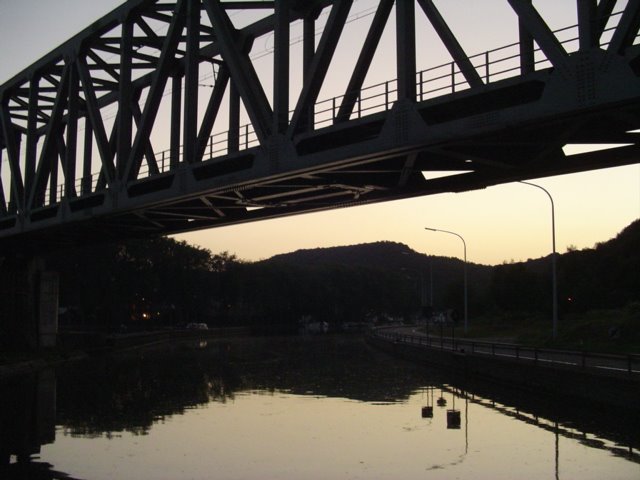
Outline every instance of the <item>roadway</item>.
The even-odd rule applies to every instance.
[[[562,368],[579,368],[603,373],[636,375],[640,374],[640,355],[634,354],[610,354],[560,350],[525,346],[512,343],[507,343],[492,341],[429,335],[415,326],[410,326],[381,328],[374,331],[374,335],[384,339],[428,348],[455,351],[461,354],[468,354],[494,357],[510,361],[527,362]]]

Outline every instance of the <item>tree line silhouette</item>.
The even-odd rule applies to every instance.
[[[203,322],[211,326],[249,325],[261,329],[296,328],[301,318],[338,324],[376,318],[413,319],[427,308],[463,310],[463,263],[458,259],[421,254],[400,243],[380,242],[342,247],[302,250],[256,262],[246,262],[227,252],[215,253],[166,237],[82,247],[49,255],[47,267],[60,273],[61,324],[92,326],[110,328],[183,325],[190,322]],[[559,306],[562,313],[621,307],[640,300],[640,219],[628,226],[613,239],[583,250],[572,249],[558,257]],[[491,312],[549,312],[551,303],[550,261],[548,257],[493,266],[468,263],[469,310],[475,315]]]

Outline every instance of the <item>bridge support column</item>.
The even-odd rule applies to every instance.
[[[40,258],[32,257],[16,256],[12,258],[0,258],[0,348],[10,350],[33,350],[39,348],[55,347],[58,328],[58,273],[45,271],[44,261]]]
[[[40,275],[39,283],[38,326],[39,327],[38,336],[39,346],[46,348],[55,347],[57,338],[58,327],[59,289],[59,278],[57,272],[47,271],[43,271]]]

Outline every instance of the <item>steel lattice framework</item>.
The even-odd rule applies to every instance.
[[[103,238],[174,233],[330,208],[478,188],[505,182],[635,163],[640,159],[637,130],[640,126],[640,0],[575,0],[578,24],[554,32],[529,0],[504,0],[515,13],[519,37],[513,44],[470,57],[432,0],[380,0],[354,63],[341,66],[346,80],[342,95],[318,101],[354,0],[221,1],[217,0],[130,0],[0,87],[0,243],[5,249],[23,245],[38,246]],[[419,72],[416,67],[416,16],[428,19],[450,56],[451,62]],[[391,24],[397,53],[390,65],[390,79],[372,87],[363,85],[387,23]],[[263,36],[273,36],[272,86],[265,89],[252,60],[253,45]],[[291,28],[295,22],[303,27],[301,87],[292,89]],[[562,146],[573,144],[624,144],[612,150],[567,156]],[[427,181],[421,172],[442,170],[466,173]],[[233,22],[237,10],[262,13],[242,26]],[[154,133],[162,121],[167,124],[160,151]],[[317,18],[327,17],[321,30]]]

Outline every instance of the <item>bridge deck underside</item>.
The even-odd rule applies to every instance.
[[[322,210],[449,192],[461,192],[514,181],[633,164],[640,160],[637,129],[640,116],[640,103],[612,107],[609,111],[584,111],[568,116],[552,116],[545,121],[533,120],[514,126],[503,122],[479,128],[484,131],[467,136],[464,131],[447,127],[444,134],[436,128],[438,124],[478,121],[477,104],[484,111],[486,104],[469,96],[457,102],[420,105],[398,115],[385,114],[323,129],[296,139],[296,153],[289,158],[280,152],[269,159],[257,148],[173,170],[131,183],[121,193],[120,208],[113,208],[111,192],[96,193],[40,209],[32,214],[33,226],[45,226],[13,239],[18,244],[74,244],[80,242],[183,232]],[[568,155],[562,150],[565,144],[621,144],[618,148]],[[421,172],[447,171],[449,175],[428,180]],[[261,176],[259,164],[270,161],[277,165]],[[397,133],[402,127],[410,133]],[[405,137],[406,141],[398,141],[398,135]],[[60,222],[61,217],[73,223]]]

